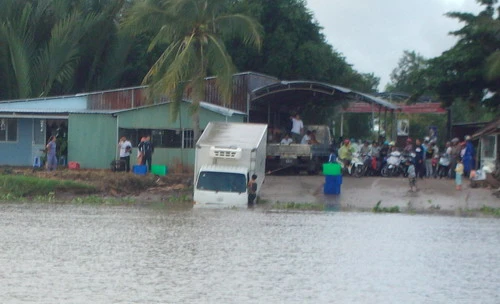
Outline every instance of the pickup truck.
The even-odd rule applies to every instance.
[[[329,156],[332,143],[332,140],[329,127],[325,125],[310,125],[304,128],[305,130],[316,131],[316,138],[319,143],[311,145],[307,144],[293,143],[288,145],[277,143],[268,143],[266,153],[266,169],[268,173],[290,168],[296,173],[300,173],[302,171],[306,171],[310,174],[316,174],[320,169],[323,163],[327,161]]]

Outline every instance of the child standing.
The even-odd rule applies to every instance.
[[[247,187],[248,191],[248,206],[251,207],[252,207],[256,198],[257,185],[256,178],[257,180],[257,175],[253,174],[251,177],[251,179],[248,183]]]
[[[456,177],[455,178],[456,190],[462,190],[462,176],[464,172],[464,166],[462,162],[462,158],[458,156],[457,160],[457,164],[455,170]]]
[[[418,190],[416,183],[416,176],[415,167],[413,163],[409,160],[407,160],[406,163],[407,167],[408,165],[407,173],[408,171],[408,175],[410,190],[408,191],[412,192],[414,191],[413,188],[415,188],[415,191],[419,191]]]

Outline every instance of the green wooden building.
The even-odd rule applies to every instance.
[[[182,167],[189,170],[194,164],[194,147],[191,115],[188,101],[181,104],[179,117],[175,121],[170,118],[170,114],[172,103],[165,103],[117,111],[107,110],[90,111],[74,113],[70,113],[68,119],[68,161],[78,161],[83,168],[109,168],[111,161],[118,158],[117,140],[122,136],[126,136],[133,144],[133,153],[130,164],[134,164],[137,153],[137,146],[142,136],[151,135],[155,148],[152,160],[152,164],[165,165],[172,169]],[[243,122],[245,113],[201,102],[200,110],[200,125],[202,129],[211,121]]]

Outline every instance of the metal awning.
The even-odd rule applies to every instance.
[[[285,102],[299,105],[303,102],[303,98],[307,93],[315,95],[314,94],[319,93],[327,97],[327,102],[342,101],[361,101],[373,104],[388,110],[398,110],[399,107],[381,98],[371,95],[355,91],[348,88],[321,82],[311,81],[282,81],[280,82],[261,87],[256,89],[251,92],[251,101],[257,103],[265,101],[270,102]],[[278,96],[280,98],[274,98]]]

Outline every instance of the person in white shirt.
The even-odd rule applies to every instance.
[[[303,144],[311,144],[311,131],[308,130],[304,136],[303,137],[300,143]]]
[[[290,134],[286,134],[284,138],[281,140],[280,144],[288,145],[292,143],[293,143],[293,139],[288,135]]]
[[[126,137],[122,136],[118,144],[119,152],[121,161],[124,161],[125,165],[125,170],[126,172],[130,172],[130,157],[132,149],[132,145],[130,141],[128,141]]]
[[[291,121],[292,119],[292,124],[291,135],[295,143],[296,142],[300,142],[302,135],[304,131],[304,126],[299,114],[296,114],[295,117],[290,117]]]

